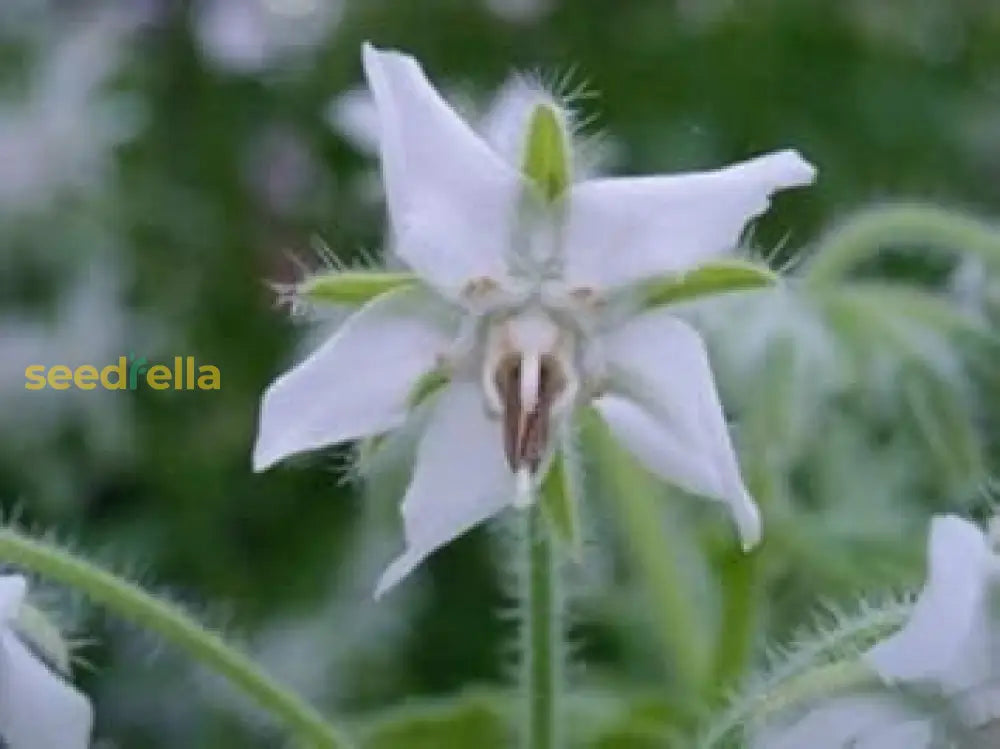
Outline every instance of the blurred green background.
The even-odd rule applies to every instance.
[[[380,253],[384,213],[361,86],[360,45],[364,40],[414,53],[440,87],[474,113],[515,69],[564,75],[598,93],[578,102],[610,172],[639,173],[713,167],[782,147],[796,147],[820,169],[815,187],[780,196],[752,233],[752,245],[778,267],[799,267],[825,231],[861,208],[894,198],[922,199],[989,218],[1000,210],[1000,4],[987,0],[679,0],[675,2],[532,0],[187,0],[51,1],[4,0],[0,16],[0,506],[23,527],[45,531],[186,606],[241,641],[270,671],[379,746],[501,746],[514,638],[495,539],[481,529],[442,550],[384,602],[370,600],[379,569],[403,546],[396,506],[406,467],[380,473],[368,491],[350,481],[351,450],[329,451],[253,476],[249,463],[259,395],[272,379],[322,338],[343,313],[314,310],[295,317],[278,308],[268,282],[293,282],[331,253],[349,265]],[[594,456],[584,511],[589,541],[584,565],[572,569],[575,741],[586,746],[662,746],[672,732],[690,730],[715,696],[758,665],[765,641],[787,641],[825,601],[850,608],[856,596],[917,583],[922,576],[924,528],[931,511],[949,508],[988,513],[998,452],[998,358],[988,337],[1000,300],[991,263],[962,253],[933,253],[913,242],[884,249],[846,282],[813,294],[797,289],[721,299],[689,311],[708,334],[747,475],[766,512],[766,543],[750,562],[735,560],[724,514],[658,488],[664,502],[623,508],[621,477]],[[41,591],[81,639],[81,682],[95,700],[101,747],[281,746],[281,734],[227,688],[151,638],[60,590]],[[221,392],[27,392],[26,364],[105,364],[130,354],[161,362],[181,354],[221,368]],[[424,739],[395,731],[414,709],[430,726]],[[934,295],[899,299],[871,283],[900,283]],[[632,538],[651,516],[660,542]]]

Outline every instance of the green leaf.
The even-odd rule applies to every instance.
[[[843,298],[845,304],[870,310],[873,315],[893,316],[947,336],[956,335],[965,335],[985,343],[995,339],[996,333],[981,321],[964,311],[947,298],[920,288],[893,282],[861,280],[837,287],[836,296]]]
[[[658,728],[640,725],[625,724],[614,728],[597,737],[589,746],[593,749],[669,749],[684,746],[683,740],[679,734],[672,734]]]
[[[892,364],[892,378],[887,384],[900,399],[900,417],[915,427],[929,458],[936,463],[938,475],[950,484],[965,485],[981,477],[983,466],[982,442],[972,411],[972,385],[958,342],[959,335],[974,336],[976,340],[989,340],[992,332],[973,318],[965,316],[946,301],[918,289],[866,282],[846,285],[826,299],[826,309],[839,327],[843,338],[857,346],[862,362],[884,357]]]
[[[583,727],[580,744],[590,749],[679,749],[690,746],[690,740],[687,735],[695,726],[695,722],[701,711],[693,712],[675,704],[665,701],[662,694],[652,695],[618,691],[613,698],[606,696],[598,702],[593,697],[581,699],[575,707],[579,715],[573,715],[575,724]],[[591,727],[586,722],[594,722]]]
[[[529,121],[523,168],[525,174],[539,190],[544,201],[550,203],[559,199],[570,185],[570,160],[565,126],[561,115],[551,104],[541,104],[536,107]]]
[[[406,286],[412,286],[418,283],[416,276],[410,273],[398,272],[394,273],[375,271],[335,271],[316,275],[302,282],[295,290],[297,296],[309,302],[327,304],[359,306],[386,292]]]
[[[574,474],[574,456],[566,454],[570,446],[564,445],[563,449],[557,452],[541,487],[541,505],[548,521],[556,536],[570,551],[571,556],[578,561],[582,554],[582,544],[578,508],[579,495]]]
[[[709,263],[682,274],[671,274],[651,279],[640,284],[637,289],[641,305],[647,308],[689,301],[706,296],[730,292],[750,290],[775,285],[782,277],[765,265],[747,261],[726,260]]]
[[[449,701],[411,704],[379,718],[365,730],[361,745],[365,749],[463,749],[470,747],[481,749],[506,749],[511,746],[510,728],[501,705],[487,695],[469,694]]]
[[[900,385],[907,408],[906,412],[914,423],[931,457],[951,483],[970,485],[974,481],[982,478],[984,461],[981,442],[969,405],[961,392],[926,370],[917,369],[906,373]]]

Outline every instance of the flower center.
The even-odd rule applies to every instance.
[[[538,471],[549,438],[551,411],[555,397],[565,386],[565,379],[560,369],[550,356],[539,357],[532,355],[522,358],[512,355],[502,361],[494,374],[496,385],[502,404],[504,447],[509,466],[515,473],[526,467],[532,474]]]
[[[579,380],[573,356],[575,340],[572,332],[560,326],[542,310],[529,309],[493,323],[488,331],[482,381],[489,409],[502,423],[503,445],[508,465],[518,480],[517,504],[523,505],[531,502],[531,490],[535,479],[549,454],[556,421],[571,409],[579,390]]]

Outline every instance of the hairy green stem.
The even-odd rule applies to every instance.
[[[523,571],[521,596],[523,636],[522,688],[526,702],[526,731],[525,744],[528,749],[555,749],[560,745],[559,726],[560,694],[562,675],[563,643],[561,590],[558,583],[554,544],[544,514],[537,505],[524,513],[526,529],[522,540],[526,566]]]
[[[221,674],[256,700],[259,705],[278,718],[307,745],[327,749],[347,748],[353,746],[342,734],[327,723],[317,711],[263,673],[248,657],[232,648],[218,635],[207,630],[188,615],[172,605],[147,593],[132,583],[46,542],[24,536],[10,529],[1,529],[0,534],[0,559],[23,567],[41,576],[82,592],[92,600],[124,618],[150,630],[182,649],[207,667]]]
[[[777,713],[790,706],[829,696],[852,689],[862,689],[874,687],[880,684],[875,673],[862,662],[858,660],[832,662],[819,666],[814,669],[800,674],[796,677],[780,685],[770,693],[762,696],[755,717],[759,719]]]
[[[754,695],[753,698],[741,703],[740,708],[727,714],[697,742],[697,749],[718,749],[734,746],[737,732],[747,728],[750,723],[765,724],[770,717],[794,705],[835,696],[851,690],[862,690],[878,687],[878,681],[873,672],[857,659],[823,664],[775,685],[770,691]]]
[[[748,682],[726,710],[719,714],[696,744],[698,749],[719,749],[732,747],[742,731],[755,721],[760,722],[790,706],[853,689],[861,690],[879,686],[876,674],[860,659],[830,661],[831,656],[845,649],[848,643],[868,643],[894,630],[904,623],[912,608],[911,604],[902,602],[875,609],[838,625],[834,631],[822,633],[813,641],[786,657],[785,663],[761,679]]]
[[[988,263],[1000,266],[1000,229],[975,218],[943,208],[925,204],[899,204],[864,210],[832,232],[819,246],[805,272],[806,283],[817,286],[835,282],[860,261],[887,246],[908,246],[931,247],[948,251],[972,253]]]

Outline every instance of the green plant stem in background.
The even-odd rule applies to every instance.
[[[757,589],[760,563],[760,550],[747,553],[735,546],[726,552],[719,569],[720,589],[722,598],[721,625],[716,645],[712,681],[717,696],[726,695],[743,678],[756,641],[759,622],[758,607],[760,593]],[[748,462],[745,473],[751,493],[762,509],[769,506],[775,493],[776,474],[762,457]]]
[[[323,719],[316,710],[269,678],[247,657],[230,646],[218,635],[207,630],[188,615],[174,606],[144,591],[134,584],[46,542],[24,536],[10,529],[2,529],[0,533],[0,560],[21,566],[43,577],[84,593],[93,601],[126,619],[152,631],[185,651],[208,668],[219,673],[256,700],[259,705],[280,720],[302,741],[313,748],[334,749],[351,747],[352,743]]]
[[[591,411],[585,418],[585,438],[592,444],[615,501],[616,515],[621,525],[627,549],[644,580],[652,602],[648,609],[656,619],[652,623],[662,647],[667,666],[676,676],[681,693],[692,696],[700,694],[705,687],[709,664],[709,645],[704,624],[698,620],[698,608],[691,603],[695,597],[685,576],[672,552],[659,503],[662,490],[613,439],[604,425]]]
[[[529,749],[554,749],[560,745],[559,718],[563,671],[563,643],[562,602],[554,544],[541,507],[537,504],[524,513],[525,531],[522,535],[522,548],[526,564],[521,575],[522,639],[522,664],[521,687],[525,701],[525,746]]]
[[[837,281],[860,261],[888,246],[927,247],[979,256],[984,262],[1000,268],[1000,229],[978,219],[936,206],[919,204],[898,204],[860,212],[831,233],[818,246],[805,272],[806,283],[815,286],[823,286]]]
[[[719,634],[712,673],[712,684],[716,695],[722,696],[730,692],[733,686],[738,683],[745,673],[756,640],[759,592],[756,588],[758,578],[759,556],[757,552],[745,553],[735,546],[727,552],[719,570],[720,592],[722,599]]]

